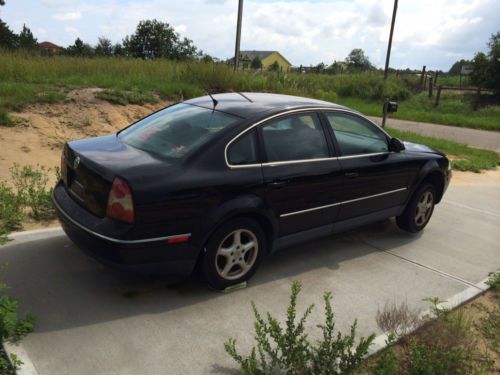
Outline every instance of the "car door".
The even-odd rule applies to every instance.
[[[323,112],[334,138],[335,145],[339,151],[339,160],[343,174],[343,187],[340,197],[341,202],[337,221],[340,221],[403,205],[408,197],[409,162],[405,152],[390,152],[389,147],[390,138],[379,127],[362,117],[354,114],[339,111]]]
[[[277,217],[280,228],[280,236],[286,235],[330,224],[334,221],[338,213],[338,194],[342,180],[341,170],[339,162],[333,153],[333,144],[327,136],[327,129],[323,126],[317,113],[313,112],[299,112],[275,118],[264,123],[259,129],[262,150],[265,158],[262,168],[265,187],[265,194],[267,203],[272,209]]]

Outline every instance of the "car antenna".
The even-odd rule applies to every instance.
[[[213,102],[213,110],[215,110],[216,105],[217,107],[218,102],[210,93],[208,90],[207,93],[209,95]]]
[[[239,92],[236,93],[238,94],[244,98],[248,101],[252,103],[253,103],[253,101],[245,95],[243,93]]]

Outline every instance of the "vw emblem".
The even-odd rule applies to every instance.
[[[78,156],[74,159],[73,163],[73,167],[75,170],[78,166],[80,162],[80,157]]]

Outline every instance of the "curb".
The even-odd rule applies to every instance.
[[[62,227],[58,226],[59,227],[54,227],[39,229],[25,231],[17,232],[12,233],[8,235],[8,238],[14,240],[32,236],[37,235],[49,234],[54,233],[63,233]]]
[[[482,279],[483,280],[452,296],[445,301],[437,305],[438,308],[442,308],[453,309],[458,307],[478,296],[485,293],[490,287],[486,283],[489,278]],[[367,357],[371,356],[384,349],[388,346],[386,343],[388,339],[389,333],[385,331],[385,333],[378,335],[374,340],[368,351]],[[430,316],[434,315],[431,310],[425,310],[420,315],[421,317],[426,315]],[[410,330],[409,334],[415,332],[420,327],[416,327],[415,329]]]
[[[38,375],[38,371],[36,369],[34,365],[21,342],[15,343],[4,342],[3,344],[6,355],[7,353],[8,360],[12,363],[10,356],[15,355],[22,363],[21,367],[14,372],[18,375]]]

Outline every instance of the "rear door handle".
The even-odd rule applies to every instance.
[[[359,177],[359,173],[353,172],[348,172],[344,174],[346,176],[344,177],[350,178],[354,178]]]

